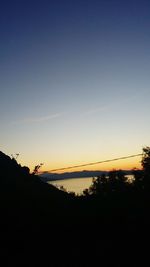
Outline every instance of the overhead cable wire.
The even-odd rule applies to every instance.
[[[141,154],[138,154],[127,156],[117,158],[111,159],[100,161],[94,162],[83,164],[71,166],[59,168],[50,170],[49,172],[52,172],[65,170],[69,169],[82,167],[94,165],[99,164],[110,162],[121,160],[125,160],[126,159],[136,157],[144,155],[140,153]]]

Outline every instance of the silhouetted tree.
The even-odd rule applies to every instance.
[[[25,175],[29,175],[30,171],[30,170],[27,166],[23,166],[22,169],[22,173]]]
[[[125,190],[127,185],[128,185],[128,181],[127,177],[123,171],[121,170],[112,170],[114,171],[110,171],[108,175],[109,178],[108,179],[111,193],[112,192],[121,192]]]
[[[108,192],[108,179],[105,174],[102,174],[102,175],[95,178],[93,178],[92,184],[89,189],[89,194],[97,194],[95,195],[101,194],[106,195]]]
[[[143,168],[143,185],[145,189],[149,191],[150,189],[150,147],[147,147],[143,148],[143,154],[141,164]]]
[[[118,192],[126,191],[125,190],[128,184],[127,177],[126,177],[124,172],[120,170],[112,170],[114,171],[110,171],[107,176],[104,174],[96,178],[93,178],[93,180],[92,184],[88,190],[89,194],[93,194],[107,196],[113,193]],[[88,193],[86,192],[85,192],[86,194]]]
[[[149,191],[150,189],[150,147],[146,147],[144,148],[143,149],[143,153],[141,162],[142,168],[142,170],[133,169],[134,180],[133,184],[136,191]]]
[[[32,174],[34,175],[38,173],[39,169],[42,167],[43,163],[39,163],[41,164],[35,166]]]
[[[87,188],[83,190],[83,195],[87,197],[88,195],[89,197],[89,188],[88,190]]]
[[[136,169],[133,169],[132,173],[134,178],[133,179],[133,188],[138,191],[141,191],[143,187],[143,185],[144,175],[143,177],[144,173],[143,170],[141,170],[134,168]]]
[[[145,174],[149,174],[150,176],[150,147],[147,147],[143,148],[143,154],[141,163],[143,168],[143,170]]]

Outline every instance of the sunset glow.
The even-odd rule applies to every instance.
[[[1,35],[0,50],[0,119],[1,123],[0,140],[0,150],[9,155],[19,153],[18,162],[31,168],[31,172],[36,164],[43,163],[42,171],[47,171],[58,168],[104,160],[141,153],[144,146],[150,144],[150,110],[149,106],[150,92],[150,55],[149,51],[150,43],[149,31],[150,27],[150,10],[148,1],[137,1],[136,6],[134,1],[83,1],[73,1],[71,5],[69,1],[37,1],[35,9],[35,1],[18,1],[8,7],[7,3],[2,4],[0,12],[1,16],[0,31]],[[85,168],[92,169],[109,170],[115,168],[131,169],[135,167],[140,168],[140,158],[134,158],[128,160],[106,163]]]

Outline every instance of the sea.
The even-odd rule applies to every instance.
[[[75,178],[59,180],[52,181],[48,181],[48,183],[53,185],[59,188],[63,187],[67,192],[73,192],[77,195],[82,195],[83,191],[83,190],[87,189],[91,186],[93,179],[93,177],[85,177],[83,178]],[[131,175],[126,175],[130,181],[131,180],[133,179],[133,176]]]

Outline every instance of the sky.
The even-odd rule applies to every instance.
[[[44,163],[42,170],[46,171],[57,168],[103,160],[140,153],[143,147],[150,145],[150,109],[149,105],[150,95],[150,2],[145,0],[115,1],[111,0],[70,0],[66,1],[28,0],[1,0],[0,5],[0,150],[9,155],[19,153],[18,162],[31,168],[38,164]],[[139,166],[140,158],[134,158],[129,160],[94,166],[90,169],[130,168]]]

